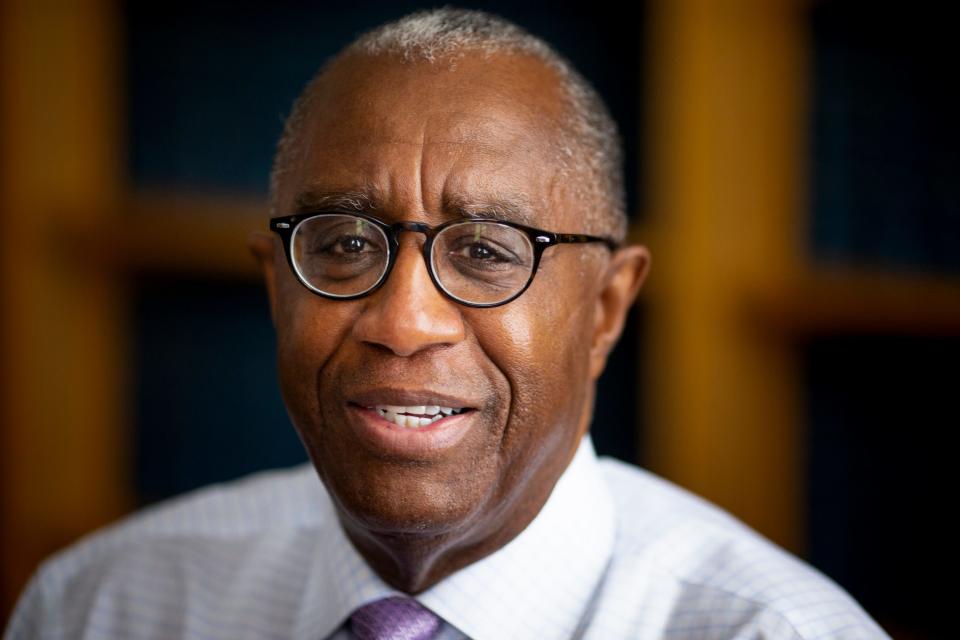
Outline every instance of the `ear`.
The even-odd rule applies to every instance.
[[[271,317],[274,326],[276,326],[277,315],[276,310],[276,262],[277,258],[275,240],[272,235],[262,231],[254,231],[248,236],[247,245],[252,254],[257,261],[263,274],[268,295]]]
[[[601,288],[596,301],[590,368],[591,379],[596,380],[604,369],[608,355],[621,334],[629,308],[633,303],[648,273],[650,262],[650,254],[647,248],[642,246],[630,246],[615,250],[602,277]]]

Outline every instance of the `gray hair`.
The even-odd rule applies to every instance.
[[[497,53],[528,54],[534,56],[557,73],[567,109],[556,144],[557,158],[561,172],[577,176],[575,194],[584,211],[582,219],[587,228],[573,231],[605,235],[621,242],[626,232],[626,213],[622,143],[616,125],[599,95],[586,79],[563,57],[542,40],[503,18],[481,11],[445,7],[438,9],[419,11],[363,33],[319,70],[295,102],[278,143],[270,179],[270,209],[274,216],[280,177],[291,165],[316,84],[334,62],[349,54],[396,56],[406,62],[424,62],[432,64],[444,59],[454,66],[456,59],[468,53],[481,53],[488,57]]]

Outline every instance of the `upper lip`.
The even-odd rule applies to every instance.
[[[348,401],[366,407],[381,405],[408,406],[439,406],[455,408],[477,408],[481,402],[458,395],[425,389],[377,388],[348,395]]]

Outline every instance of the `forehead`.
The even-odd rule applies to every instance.
[[[310,108],[296,142],[299,152],[286,172],[279,196],[288,209],[307,207],[313,194],[362,193],[366,202],[408,214],[418,211],[449,213],[454,202],[462,213],[487,201],[497,201],[522,219],[526,202],[527,223],[543,222],[542,208],[562,198],[563,184],[557,132],[565,110],[555,72],[530,56],[468,54],[452,62],[408,63],[385,56],[353,56],[336,62],[315,86]]]

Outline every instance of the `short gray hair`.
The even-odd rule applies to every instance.
[[[573,231],[605,235],[621,242],[626,232],[626,210],[622,142],[616,125],[600,96],[587,80],[562,56],[545,42],[505,19],[482,11],[444,7],[439,9],[419,11],[365,32],[322,66],[297,99],[286,121],[277,147],[270,179],[270,209],[274,216],[280,177],[293,160],[316,85],[327,69],[335,62],[348,54],[395,56],[407,62],[435,63],[440,60],[452,61],[468,53],[480,52],[487,56],[499,53],[531,54],[557,73],[567,109],[556,144],[561,171],[578,176],[576,194],[585,211],[582,219],[586,228]]]

